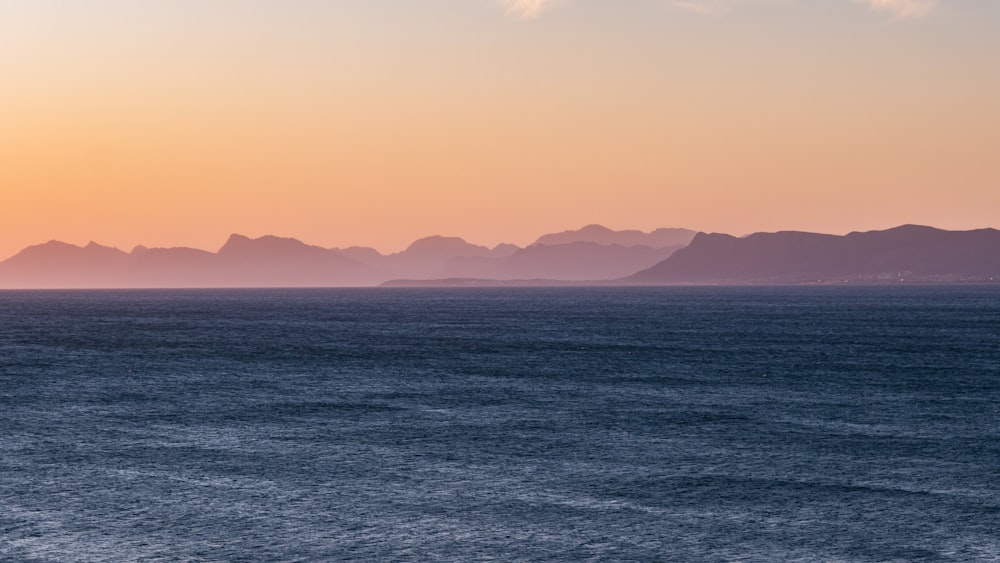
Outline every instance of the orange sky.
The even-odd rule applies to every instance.
[[[6,0],[0,7],[0,256],[52,238],[82,245],[91,240],[128,249],[136,244],[217,248],[231,232],[293,236],[323,246],[369,245],[395,252],[420,235],[458,235],[479,244],[529,243],[538,235],[598,222],[613,228],[681,227],[734,233],[786,229],[843,232],[919,223],[954,229],[1000,226],[1000,2],[884,0],[881,11],[856,0],[586,1],[501,3],[491,0],[330,0],[177,0],[173,2]]]

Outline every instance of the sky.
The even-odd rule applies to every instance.
[[[993,0],[236,0],[0,0],[0,259],[51,238],[81,245],[91,240],[128,250],[136,244],[218,249],[230,234],[289,236],[326,247],[373,246],[386,253],[401,250],[419,236],[457,235],[477,244],[530,243],[539,235],[599,223],[618,230],[680,227],[739,235],[757,231],[796,230],[841,233],[915,223],[956,230],[1000,226],[1000,3]]]

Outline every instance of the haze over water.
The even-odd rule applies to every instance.
[[[1000,557],[1000,288],[956,285],[946,287],[674,288],[1,292],[0,300],[0,559],[29,561],[427,559],[478,560],[995,560]]]

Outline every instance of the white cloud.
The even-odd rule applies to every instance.
[[[937,0],[861,0],[873,9],[879,11],[888,12],[899,18],[914,18],[926,16],[937,4]]]
[[[549,8],[561,0],[496,0],[511,14],[523,19],[529,19],[537,17],[543,11]]]

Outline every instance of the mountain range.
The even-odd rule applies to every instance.
[[[698,233],[689,245],[658,264],[626,278],[627,282],[649,284],[772,284],[858,282],[933,282],[1000,281],[1000,231],[993,229],[965,231],[947,231],[924,226],[906,225],[882,231],[856,232],[841,236],[801,232],[758,233],[740,238],[724,234]]]
[[[253,239],[234,233],[217,252],[188,248],[136,248],[129,252],[93,243],[82,247],[55,241],[29,247],[0,263],[0,288],[265,287],[399,286],[568,285],[770,284],[826,283],[975,282],[1000,281],[1000,230],[947,231],[923,226],[907,225],[882,231],[856,232],[842,236],[802,232],[757,233],[743,237],[678,229],[658,229],[649,233],[634,230],[616,231],[594,224],[577,230],[544,235],[523,249],[506,243],[492,248],[471,244],[458,237],[433,236],[417,240],[402,252],[387,255],[368,247],[324,248],[289,238],[266,236]]]
[[[253,239],[234,233],[217,252],[188,248],[147,248],[141,245],[129,252],[91,242],[83,247],[55,241],[29,247],[0,263],[0,288],[283,287],[371,286],[399,278],[422,280],[459,276],[505,280],[528,279],[548,279],[566,281],[605,281],[617,279],[656,264],[689,242],[697,233],[683,229],[661,229],[648,234],[640,231],[614,231],[595,224],[580,229],[546,236],[525,248],[503,243],[493,248],[471,244],[458,237],[433,236],[419,239],[402,252],[385,255],[370,247],[328,248],[310,245],[296,239],[268,236]]]

